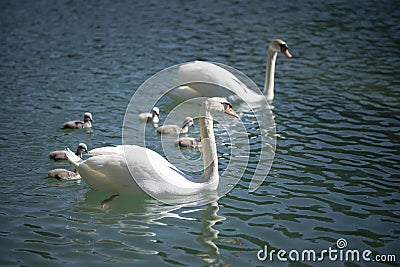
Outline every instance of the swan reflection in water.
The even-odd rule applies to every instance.
[[[206,209],[202,210],[202,218],[201,223],[202,225],[201,230],[201,234],[198,238],[199,243],[206,247],[209,247],[209,255],[211,256],[215,255],[219,255],[219,249],[215,242],[218,238],[219,231],[213,228],[214,225],[219,222],[225,220],[225,217],[218,215],[219,207],[218,202],[213,202],[208,204]]]
[[[219,254],[219,249],[216,243],[218,239],[219,230],[214,229],[215,224],[225,220],[225,217],[218,215],[219,207],[217,200],[201,207],[195,207],[184,205],[167,205],[145,195],[140,196],[136,195],[123,195],[121,196],[111,195],[104,192],[89,190],[84,196],[84,198],[76,202],[73,208],[78,217],[81,212],[85,218],[90,214],[91,220],[87,222],[82,219],[76,218],[75,223],[83,223],[85,229],[92,227],[100,236],[102,225],[109,229],[116,229],[115,238],[119,239],[118,235],[127,231],[132,231],[132,227],[137,231],[140,237],[149,236],[152,240],[144,239],[133,241],[137,253],[148,255],[165,255],[165,250],[169,249],[168,247],[158,247],[169,243],[161,239],[162,234],[166,231],[172,233],[182,228],[178,225],[183,225],[185,221],[192,221],[193,225],[190,229],[199,228],[200,235],[193,235],[187,232],[184,233],[185,236],[193,236],[193,240],[188,240],[187,245],[195,240],[199,244],[206,250],[194,253],[207,263],[217,260],[216,258]],[[153,245],[148,243],[158,239],[162,242],[157,242]],[[123,242],[120,246],[130,246],[128,242]],[[70,228],[79,230],[83,226],[70,227]],[[170,219],[178,219],[171,225]],[[112,238],[113,234],[108,232],[109,238]],[[163,227],[161,232],[159,226]],[[165,229],[165,227],[171,228],[175,229]],[[186,253],[192,253],[190,250]]]

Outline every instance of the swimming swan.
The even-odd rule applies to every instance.
[[[158,194],[165,194],[169,195],[174,194],[191,194],[203,189],[216,190],[219,181],[217,152],[213,127],[213,120],[212,113],[218,112],[225,113],[237,118],[239,117],[232,109],[232,105],[223,98],[216,97],[205,100],[201,105],[199,118],[200,132],[202,143],[204,167],[204,173],[200,179],[195,179],[186,175],[160,155],[152,150],[147,148],[134,145],[129,145],[117,146],[125,152],[119,153],[103,155],[93,156],[85,160],[81,159],[68,149],[67,158],[80,174],[85,181],[92,189],[118,193],[118,194],[139,192],[143,188],[147,193]]]
[[[250,89],[229,71],[212,63],[203,61],[196,61],[187,63],[180,66],[178,70],[178,80],[181,86],[169,92],[172,97],[179,99],[185,99],[203,96],[209,97],[218,95],[219,96],[229,97],[234,94],[234,97],[229,99],[237,99],[237,96],[246,101],[259,101],[266,98],[269,101],[273,100],[274,96],[274,79],[276,59],[279,52],[281,52],[288,58],[292,57],[288,49],[287,43],[280,39],[276,39],[271,42],[267,51],[267,56],[266,73],[263,93],[264,96]],[[219,85],[214,87],[212,83]],[[224,88],[228,88],[230,91]]]
[[[92,119],[92,114],[88,112],[87,112],[85,113],[84,114],[84,120],[82,121],[77,120],[73,121],[68,121],[64,123],[62,129],[75,129],[84,128],[88,128],[92,127],[93,117]]]
[[[51,151],[49,154],[49,158],[55,161],[67,160],[66,152],[68,151],[64,150],[57,150],[55,151]],[[82,158],[82,154],[83,152],[88,153],[88,149],[86,144],[84,143],[80,143],[77,148],[76,152],[75,153],[76,155]]]
[[[139,121],[144,122],[151,122],[155,124],[157,124],[159,121],[160,112],[158,107],[154,107],[151,112],[152,113],[141,113],[138,115]]]
[[[189,129],[190,126],[193,126],[193,118],[191,117],[186,117],[184,121],[183,122],[181,127],[177,125],[166,125],[160,126],[156,128],[157,133],[162,134],[176,134],[187,133]]]
[[[77,180],[81,179],[81,177],[77,170],[71,171],[66,169],[60,168],[59,168],[48,171],[48,177],[51,178],[55,178],[59,180]],[[77,151],[74,155],[81,160],[82,156],[82,150],[85,150],[87,153],[87,148],[86,144],[82,143],[80,143],[78,147]],[[71,151],[68,149],[65,151],[53,151],[56,152],[61,152],[65,153],[63,155],[67,156],[68,151]]]
[[[48,173],[48,177],[51,178],[55,178],[59,180],[76,180],[81,179],[81,176],[77,172],[76,170],[72,171],[66,170],[68,169],[64,169],[58,168],[60,169],[54,169],[49,171]]]
[[[197,138],[191,137],[180,137],[174,141],[174,145],[180,147],[196,148],[201,147],[201,141],[196,139]]]

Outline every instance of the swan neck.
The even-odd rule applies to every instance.
[[[218,162],[216,146],[214,133],[213,126],[213,118],[209,111],[207,111],[203,104],[200,114],[199,122],[200,128],[200,133],[202,145],[203,152],[204,172],[200,182],[206,182],[208,183],[213,182],[219,179],[218,168]]]
[[[264,88],[264,93],[266,96],[267,100],[272,100],[274,97],[274,83],[275,65],[277,56],[277,52],[273,51],[270,49],[268,49],[267,55],[266,74]]]

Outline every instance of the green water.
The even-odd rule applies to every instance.
[[[276,258],[262,262],[257,259],[257,252],[266,245],[274,250],[311,249],[319,252],[334,246],[339,238],[346,239],[348,249],[371,250],[374,255],[396,255],[397,261],[388,264],[399,265],[399,209],[400,51],[399,47],[400,17],[396,1],[309,1],[291,2],[254,1],[250,2],[208,1],[193,3],[186,1],[153,2],[140,4],[127,1],[56,1],[1,1],[0,6],[1,13],[0,132],[0,200],[0,266],[48,266],[74,264],[100,266],[122,265],[133,266],[271,266],[316,266],[315,262],[281,262]],[[122,126],[126,108],[135,90],[153,74],[169,66],[197,59],[219,62],[237,68],[262,87],[265,73],[266,48],[270,40],[278,37],[284,39],[294,57],[290,60],[279,55],[276,70],[275,97],[272,110],[276,125],[276,154],[268,177],[256,192],[249,193],[248,188],[257,160],[258,138],[251,139],[250,161],[243,176],[234,189],[216,203],[194,207],[165,205],[151,198],[120,196],[102,204],[111,194],[91,190],[84,181],[63,182],[47,178],[47,171],[56,167],[71,168],[68,164],[50,162],[48,158],[49,151],[74,146],[83,141],[91,148],[121,144]],[[64,120],[79,119],[86,110],[92,112],[95,121],[92,131],[64,131],[60,129]],[[219,156],[221,171],[227,166],[229,147],[221,146]],[[351,266],[342,261],[325,259],[324,264],[331,266]],[[257,130],[249,123],[247,129],[251,135],[257,136]],[[359,266],[383,264],[361,262],[351,262]],[[199,153],[193,150],[188,155],[198,160]],[[158,142],[147,144],[157,151]]]

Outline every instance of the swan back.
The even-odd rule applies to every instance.
[[[234,95],[245,100],[250,96],[258,95],[254,91],[250,89],[239,79],[229,71],[213,63],[202,61],[195,61],[186,63],[180,66],[178,72],[178,83],[185,85],[187,85],[173,90],[169,93],[179,99],[183,95],[186,97],[197,97],[201,96],[210,97],[229,97]]]
[[[124,152],[122,144],[117,146],[109,146],[97,148],[91,150],[87,153],[91,156],[101,155],[114,154],[123,154]]]

